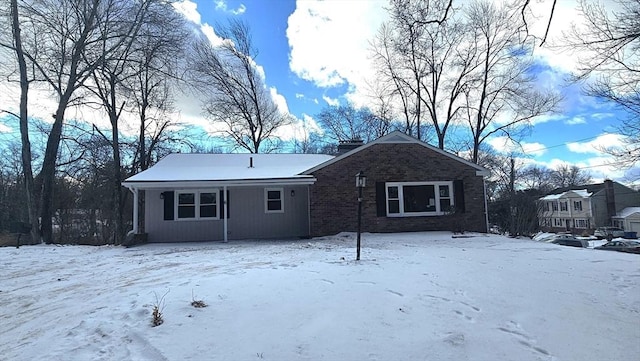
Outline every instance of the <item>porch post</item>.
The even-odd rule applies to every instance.
[[[228,242],[228,226],[227,222],[228,216],[227,192],[227,188],[226,184],[223,188],[223,205],[224,209],[223,230],[224,234],[223,238],[225,243]]]
[[[134,234],[138,234],[138,223],[139,211],[138,207],[139,197],[138,189],[136,188],[132,188],[131,191],[132,191],[134,196],[133,203],[133,230]]]

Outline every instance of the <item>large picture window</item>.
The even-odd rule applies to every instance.
[[[453,182],[405,182],[403,183],[386,183],[387,215],[400,217],[417,216],[442,215],[451,212],[454,204],[453,195]]]
[[[218,211],[217,190],[204,190],[202,191],[180,191],[176,192],[176,209],[177,219],[181,220],[196,219],[218,219]]]

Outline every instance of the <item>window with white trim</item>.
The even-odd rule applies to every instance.
[[[203,190],[199,191],[176,191],[176,219],[180,220],[199,219],[218,219],[218,201],[217,203],[218,194],[218,190]]]
[[[574,227],[577,228],[587,228],[587,221],[584,219],[578,219],[574,221],[576,222],[575,223]]]
[[[454,204],[453,191],[453,182],[386,182],[387,216],[403,217],[441,215],[451,212]]]
[[[283,188],[265,188],[265,213],[284,213],[284,195]]]
[[[578,211],[582,211],[582,201],[575,201],[573,202],[574,206],[574,210]]]
[[[568,206],[567,202],[560,202],[560,211],[568,211]]]

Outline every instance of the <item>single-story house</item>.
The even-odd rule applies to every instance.
[[[127,179],[122,184],[134,193],[134,221],[139,219],[138,199],[141,191],[145,191],[144,232],[134,223],[133,233],[144,233],[150,242],[202,241],[209,240],[289,238],[329,235],[345,231],[355,231],[357,226],[358,192],[354,176],[361,171],[368,177],[362,195],[362,231],[367,232],[390,232],[440,230],[488,231],[484,179],[489,173],[486,169],[397,131],[365,144],[342,144],[349,150],[337,156],[310,154],[170,154],[150,168]]]
[[[575,233],[586,232],[592,233],[598,227],[614,225],[616,215],[626,208],[631,207],[640,207],[640,193],[617,182],[610,180],[606,180],[602,183],[575,186],[557,189],[540,199],[539,220],[542,231],[571,231]]]

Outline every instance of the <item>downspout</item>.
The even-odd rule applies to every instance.
[[[227,191],[227,187],[228,186],[224,185],[223,190],[223,205],[224,209],[223,230],[224,233],[223,238],[223,242],[226,243],[228,242],[228,212]]]
[[[488,209],[487,195],[486,188],[486,181],[484,177],[483,178],[483,188],[484,198],[485,216],[486,228],[485,232],[486,234],[489,230],[489,226]]]
[[[308,184],[307,186],[307,201],[308,229],[308,236],[311,237],[311,217],[310,198],[310,194],[311,188]]]
[[[134,199],[133,200],[133,216],[132,227],[133,227],[132,231],[128,232],[129,233],[138,234],[139,229],[138,228],[139,209],[138,204],[138,189],[136,188],[131,188],[127,187],[133,194]]]

